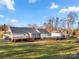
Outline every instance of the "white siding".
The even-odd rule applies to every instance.
[[[23,35],[25,34],[19,34],[17,35],[13,35],[13,39],[22,39],[29,38],[28,34]]]
[[[63,35],[60,33],[51,33],[51,37],[61,37]]]
[[[50,38],[50,35],[46,34],[41,34],[41,38]]]

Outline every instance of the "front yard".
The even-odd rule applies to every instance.
[[[78,39],[70,39],[68,40],[46,40],[31,42],[19,42],[15,43],[11,42],[4,42],[0,40],[0,59],[15,59],[13,58],[18,59],[79,59],[79,43],[76,43],[76,40]]]

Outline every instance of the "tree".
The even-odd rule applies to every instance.
[[[56,17],[55,21],[54,25],[55,23],[55,29],[58,30],[59,21],[59,17]]]
[[[53,28],[53,20],[51,19],[49,19],[47,24],[48,24],[49,27]]]
[[[67,24],[68,30],[68,34],[72,35],[74,31],[73,28],[73,26],[77,18],[77,16],[76,12],[69,12],[67,16]]]
[[[8,25],[4,24],[2,27],[2,30],[6,32],[8,29]]]
[[[60,22],[60,26],[62,29],[66,29],[66,22],[65,18],[63,19],[61,19]]]
[[[43,27],[46,28],[50,33],[54,28],[54,17],[50,18],[46,21],[48,22],[44,22]]]
[[[67,16],[67,19],[68,29],[72,29],[73,27],[73,25],[76,19],[77,19],[77,15],[76,12],[69,12]]]
[[[44,22],[43,27],[43,28],[47,28],[48,27],[46,22]]]
[[[78,30],[79,28],[79,21],[78,23]]]

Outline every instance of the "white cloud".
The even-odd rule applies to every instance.
[[[0,5],[4,6],[10,10],[15,10],[14,4],[15,6],[14,0],[0,0]]]
[[[36,3],[38,1],[36,0],[28,0],[29,3],[32,4]]]
[[[44,19],[48,17],[47,16],[43,16]]]
[[[59,8],[59,5],[53,2],[52,2],[49,8],[52,9]]]
[[[17,19],[13,19],[9,21],[12,23],[17,23],[19,21]]]
[[[0,18],[4,18],[4,15],[0,15]]]
[[[74,12],[79,12],[79,6],[72,6],[70,7],[61,9],[59,12],[60,13],[64,13],[73,11]]]
[[[7,24],[11,26],[13,26],[17,25],[18,21],[18,19],[9,19],[7,18],[5,19],[6,23]]]

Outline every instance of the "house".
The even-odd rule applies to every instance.
[[[40,33],[39,33],[32,28],[26,27],[8,27],[8,29],[4,34],[4,38],[7,40],[16,41],[20,39],[20,40],[24,39],[22,40],[27,40],[40,39]]]
[[[66,37],[62,35],[64,34],[59,33],[55,33],[53,32],[49,33],[46,29],[42,28],[37,28],[23,27],[11,27],[7,26],[8,28],[8,30],[4,32],[3,38],[7,41],[19,41],[17,40],[22,41],[32,41],[38,39],[45,39],[52,38],[56,38],[61,39],[59,38],[63,38]]]
[[[42,28],[38,28],[36,31],[40,33],[40,37],[43,39],[44,38],[50,38],[51,36],[51,35],[47,30]]]

